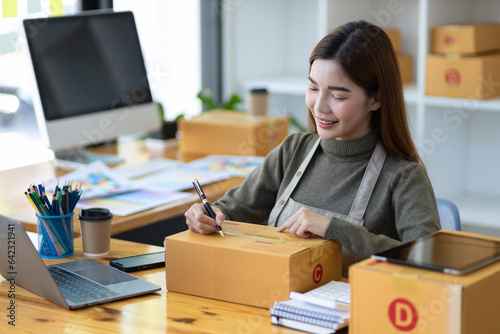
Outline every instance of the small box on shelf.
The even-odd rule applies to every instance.
[[[500,88],[497,83],[500,82],[500,53],[489,54],[473,56],[445,55],[431,54],[427,56],[426,88],[426,94],[432,95],[481,100],[489,99],[500,95]]]
[[[411,54],[403,53],[402,53],[397,54],[403,85],[404,84],[413,83],[413,58]]]
[[[500,50],[500,40],[498,37],[500,34],[500,23],[482,23],[480,24],[446,25],[433,27],[431,30],[431,53],[444,54],[449,54],[470,55]]]
[[[390,39],[394,49],[397,55],[399,65],[403,84],[413,83],[413,58],[411,54],[407,53],[403,53],[401,47],[401,33],[399,29],[393,28],[386,28],[384,30]]]
[[[388,36],[391,41],[393,46],[396,53],[400,53],[401,51],[401,34],[399,29],[393,28],[386,28],[384,30]]]

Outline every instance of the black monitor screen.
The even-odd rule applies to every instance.
[[[56,17],[41,19],[29,19],[24,21],[24,25],[44,114],[46,120],[52,120],[137,104],[152,102],[151,94],[134,19],[132,12],[118,12],[89,15]]]

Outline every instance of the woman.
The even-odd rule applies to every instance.
[[[348,23],[334,30],[320,41],[310,56],[309,83],[306,95],[311,133],[295,133],[287,137],[241,185],[228,191],[215,205],[216,221],[206,215],[201,204],[195,204],[184,214],[190,230],[200,233],[212,233],[225,219],[277,226],[280,232],[287,230],[305,238],[315,235],[343,244],[343,275],[347,276],[347,266],[373,254],[437,231],[440,227],[435,197],[430,181],[410,135],[398,62],[390,40],[382,29],[363,21]]]

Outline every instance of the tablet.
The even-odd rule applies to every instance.
[[[461,275],[470,272],[500,259],[500,241],[484,239],[468,235],[455,234],[443,231],[439,231],[433,234],[379,253],[372,255],[372,258],[383,261],[438,271],[450,274]]]

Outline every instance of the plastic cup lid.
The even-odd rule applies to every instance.
[[[101,221],[111,219],[113,216],[111,212],[107,209],[103,208],[92,208],[88,209],[82,209],[80,214],[78,215],[78,219],[88,221]]]

